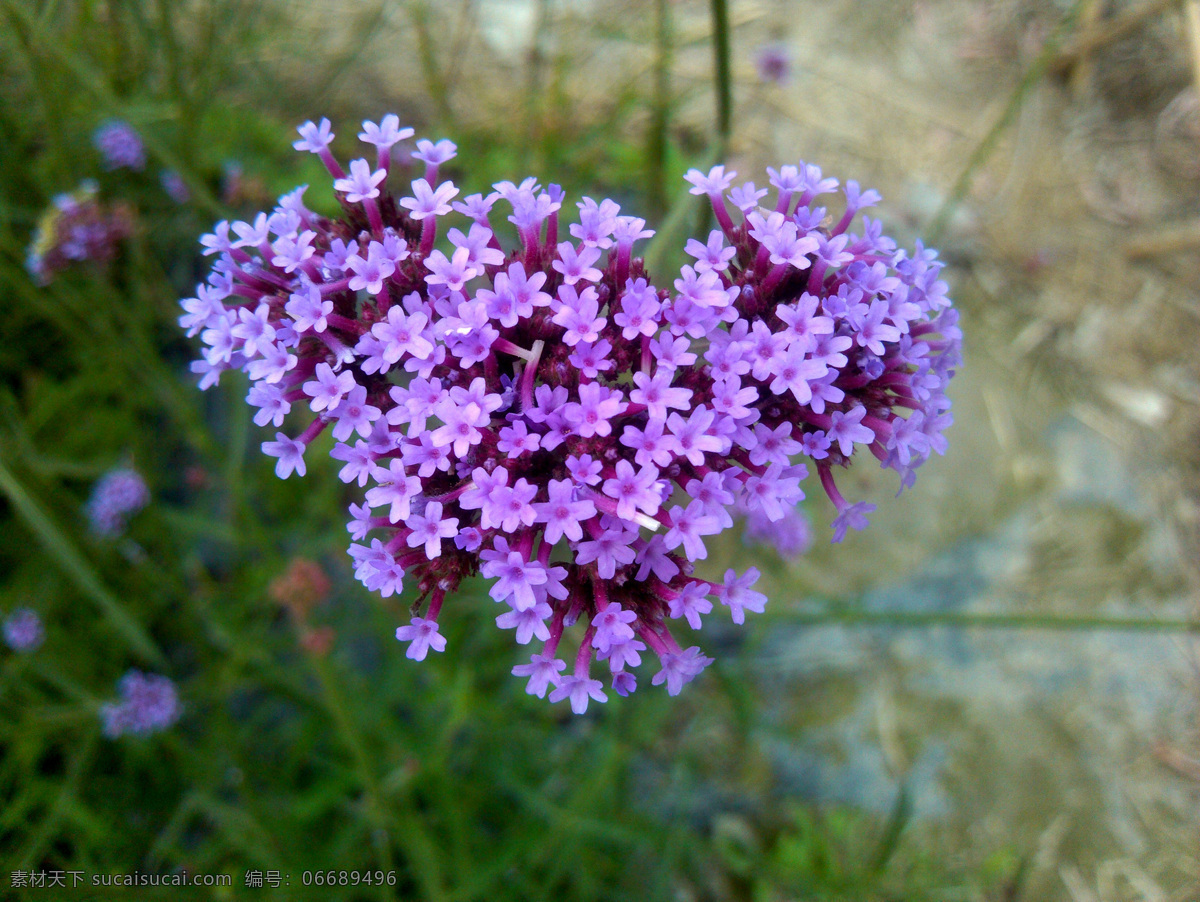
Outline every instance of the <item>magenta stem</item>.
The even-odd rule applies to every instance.
[[[731,218],[725,205],[724,196],[719,193],[713,193],[709,195],[715,216],[722,229],[726,235],[732,241],[734,237],[735,226]]]
[[[436,621],[440,613],[445,596],[445,591],[439,588],[433,593],[427,613],[426,619]]]
[[[427,257],[432,252],[437,232],[436,218],[433,214],[429,214],[423,219],[420,245],[419,250],[421,257]]]
[[[589,675],[592,652],[592,648],[591,643],[595,633],[595,628],[589,624],[582,641],[576,659],[574,673],[577,678],[584,678]]]
[[[379,236],[383,236],[383,224],[379,208],[374,199],[369,197],[364,199],[363,203],[372,231]]]
[[[318,155],[334,179],[345,179],[345,172],[333,156],[330,150],[326,147],[321,149],[318,153]]]

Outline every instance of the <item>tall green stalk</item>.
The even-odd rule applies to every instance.
[[[654,87],[650,126],[647,137],[646,168],[647,202],[650,213],[657,219],[667,210],[667,198],[666,179],[668,135],[671,102],[670,95],[670,73],[672,61],[672,25],[668,0],[656,0],[655,7],[656,25]]]
[[[714,70],[717,107],[717,132],[721,158],[727,152],[732,130],[732,83],[730,57],[730,30],[727,0],[712,0],[713,41],[715,60]]]

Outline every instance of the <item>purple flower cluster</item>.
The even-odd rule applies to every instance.
[[[181,709],[173,682],[168,677],[131,670],[118,683],[119,700],[101,706],[100,715],[105,735],[112,739],[125,734],[146,735],[167,729],[179,719]]]
[[[150,498],[148,489],[142,477],[134,470],[122,467],[111,470],[97,481],[85,509],[86,514],[93,532],[100,536],[111,537],[124,533],[127,519],[147,505]]]
[[[86,181],[74,193],[58,195],[39,220],[36,232],[27,254],[26,268],[39,284],[48,284],[57,273],[73,265],[87,261],[102,263],[114,258],[120,241],[129,235],[132,227],[131,211],[122,206],[106,206],[97,199],[97,188],[94,182]]]
[[[110,119],[98,126],[93,134],[93,144],[100,153],[106,169],[128,168],[141,171],[144,167],[146,162],[144,144],[137,132],[129,123],[119,119]]]
[[[502,610],[496,624],[541,647],[513,672],[528,679],[528,693],[568,701],[577,714],[606,697],[595,661],[621,696],[634,690],[643,653],[661,665],[651,680],[675,694],[711,661],[697,646],[682,648],[672,633],[679,620],[696,630],[718,602],[737,624],[766,605],[753,569],[712,582],[694,575],[708,540],[732,525],[734,513],[774,523],[794,517],[810,467],[837,509],[833,540],[864,526],[872,505],[845,501],[833,479],[860,447],[900,473],[903,487],[931,452],[944,452],[949,403],[943,391],[959,360],[960,334],[933,251],[902,252],[865,216],[859,235],[848,230],[857,213],[879,197],[848,182],[843,213],[831,217],[814,200],[838,187],[811,165],[768,170],[775,197],[749,183],[731,189],[732,172],[688,173],[693,192],[710,197],[720,228],[685,249],[693,258],[668,290],[654,285],[632,247],[653,233],[610,200],[578,202],[577,222],[562,222],[563,190],[528,179],[466,197],[439,173],[457,151],[450,141],[418,141],[410,156],[424,165],[422,176],[388,194],[394,145],[413,136],[391,115],[358,135],[377,152],[343,168],[330,151],[330,123],[305,123],[295,147],[318,155],[330,172],[344,215],[333,221],[306,209],[302,187],[250,222],[221,222],[201,243],[215,259],[212,274],[183,305],[182,327],[206,346],[193,368],[207,389],[229,368],[246,371],[257,424],[281,430],[262,446],[282,478],[306,472],[305,452],[321,432],[331,431],[342,481],[364,488],[363,502],[350,505],[351,554],[358,579],[385,598],[415,585],[420,615],[396,631],[414,660],[447,646],[438,624],[444,599],[468,576],[481,574]],[[501,215],[516,228],[517,246],[505,250],[492,227]],[[576,622],[582,634],[569,667],[560,645]],[[281,428],[305,407],[316,416],[296,436]]]
[[[44,631],[42,623],[37,613],[28,608],[20,608],[13,611],[5,620],[3,624],[3,634],[6,644],[13,650],[19,652],[31,652],[37,649],[44,640]]]

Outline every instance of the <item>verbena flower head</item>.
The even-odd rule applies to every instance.
[[[126,734],[147,735],[167,729],[179,719],[181,709],[173,682],[168,677],[131,670],[118,683],[119,700],[101,706],[100,715],[105,735],[113,739]]]
[[[13,651],[22,652],[31,652],[37,649],[44,640],[44,629],[40,618],[34,611],[28,608],[21,608],[14,610],[3,622],[3,633],[5,642]]]
[[[129,235],[132,228],[132,213],[123,205],[107,206],[97,199],[98,189],[94,182],[84,181],[74,193],[58,195],[40,218],[26,258],[26,268],[39,284],[48,284],[58,272],[83,262],[104,263],[115,257],[120,241]]]
[[[119,119],[110,119],[98,126],[93,134],[93,143],[101,155],[104,167],[109,170],[128,168],[141,171],[146,163],[144,144],[137,132],[129,123]]]
[[[116,536],[124,532],[128,518],[146,506],[150,498],[148,488],[140,475],[130,468],[123,467],[110,470],[95,484],[85,510],[91,529],[98,535],[106,537]]]
[[[674,694],[712,660],[676,639],[683,625],[696,630],[719,603],[736,624],[765,607],[754,568],[713,581],[695,575],[709,540],[733,524],[733,513],[776,524],[793,517],[811,469],[837,510],[833,540],[864,526],[871,504],[846,501],[833,477],[862,449],[899,473],[903,487],[930,453],[944,451],[949,404],[943,390],[959,362],[960,336],[933,251],[901,252],[871,219],[849,232],[857,213],[879,197],[847,182],[842,212],[831,216],[814,201],[838,186],[810,164],[767,171],[771,197],[721,168],[687,174],[693,193],[708,195],[721,228],[686,248],[695,260],[665,284],[654,283],[632,246],[653,233],[610,200],[578,202],[578,223],[563,228],[564,194],[531,178],[466,197],[439,170],[455,151],[449,142],[419,142],[412,156],[426,164],[422,177],[400,184],[378,155],[342,166],[331,153],[332,127],[326,120],[302,125],[296,148],[319,155],[332,176],[343,214],[333,221],[307,209],[301,188],[250,222],[221,222],[202,241],[214,272],[183,305],[182,327],[205,344],[194,368],[205,389],[235,367],[249,374],[256,423],[278,430],[263,446],[282,478],[306,472],[305,454],[318,434],[330,429],[341,480],[365,490],[350,510],[351,555],[358,579],[385,598],[414,587],[416,616],[396,634],[416,661],[447,647],[438,625],[445,597],[473,574],[489,580],[500,628],[513,630],[518,644],[537,644],[529,663],[514,668],[532,694],[568,701],[577,714],[607,695],[599,671],[622,696],[634,690],[642,656],[660,665],[651,682]],[[491,228],[502,217],[515,225],[519,244],[506,250]],[[369,145],[384,128],[366,123],[362,134]],[[288,419],[309,420],[297,433]]]

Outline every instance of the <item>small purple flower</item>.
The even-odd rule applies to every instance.
[[[631,626],[637,619],[637,614],[633,611],[623,610],[618,602],[609,602],[598,610],[590,623],[595,632],[592,641],[593,647],[600,651],[606,651],[614,644],[622,644],[634,638],[634,630]]]
[[[582,524],[592,519],[596,514],[596,509],[593,503],[585,498],[577,500],[574,496],[577,489],[570,480],[551,480],[548,485],[549,493],[549,502],[532,505],[537,512],[536,521],[545,523],[545,541],[553,544],[564,536],[573,541],[581,541],[583,532]]]
[[[614,476],[603,483],[603,493],[616,500],[616,515],[624,520],[633,520],[639,508],[649,515],[658,512],[662,499],[658,481],[659,472],[653,465],[645,465],[636,469],[626,460],[617,461]]]
[[[870,444],[875,438],[874,431],[863,425],[862,422],[867,412],[865,407],[859,406],[847,412],[836,411],[831,415],[829,428],[825,431],[827,438],[838,443],[842,454],[848,456],[853,452],[854,443]]]
[[[686,253],[696,258],[695,268],[697,272],[713,271],[722,271],[728,268],[730,262],[736,255],[737,251],[736,247],[726,245],[724,234],[719,230],[714,230],[710,234],[707,244],[702,244],[694,239],[689,239],[685,249]]]
[[[834,532],[833,543],[839,543],[843,540],[848,529],[863,530],[869,525],[867,514],[875,510],[876,505],[866,502],[860,502],[843,508],[832,523]]]
[[[84,181],[74,193],[58,195],[38,220],[37,229],[27,253],[26,268],[38,285],[48,285],[58,272],[88,262],[102,266],[115,256],[121,240],[128,236],[133,226],[132,212],[123,205],[106,205],[97,200],[98,188],[94,182]]]
[[[786,558],[802,556],[811,546],[813,538],[809,520],[800,508],[790,508],[781,519],[772,521],[760,510],[753,511],[747,516],[744,536],[745,542],[769,545],[781,556]]]
[[[354,291],[366,290],[372,295],[379,295],[383,290],[384,282],[392,276],[395,271],[395,264],[384,255],[382,243],[370,242],[366,258],[356,254],[347,258],[346,264],[355,274],[350,278],[348,287]]]
[[[436,620],[413,617],[410,625],[402,626],[396,629],[396,638],[400,641],[406,641],[410,643],[405,656],[418,662],[424,660],[431,649],[437,652],[444,652],[446,645],[446,638],[441,635]]]
[[[30,608],[19,608],[11,613],[3,622],[3,633],[6,644],[14,651],[23,653],[35,651],[44,642],[44,630],[40,617]]]
[[[429,271],[424,280],[431,285],[444,285],[450,291],[461,291],[467,283],[480,274],[480,270],[470,262],[469,248],[461,247],[455,250],[451,258],[447,258],[441,251],[435,250],[424,263]]]
[[[761,81],[782,85],[789,80],[792,70],[792,55],[788,46],[781,43],[772,43],[760,46],[756,52],[755,64],[758,75]]]
[[[767,599],[765,595],[749,588],[759,579],[760,573],[754,568],[750,568],[740,577],[731,569],[726,571],[723,586],[719,587],[719,601],[731,609],[732,621],[737,624],[744,623],[744,611],[748,610],[757,613],[763,613]]]
[[[95,484],[85,510],[93,532],[104,537],[116,536],[123,532],[128,518],[146,506],[150,499],[148,488],[139,474],[133,469],[122,467],[109,471]]]
[[[387,173],[383,169],[372,171],[368,162],[362,158],[350,162],[350,177],[335,180],[334,185],[335,190],[345,193],[347,202],[352,203],[358,203],[378,197],[380,193],[378,186],[386,177]]]
[[[356,386],[352,372],[344,371],[335,375],[329,364],[321,362],[316,369],[316,379],[303,384],[303,392],[311,398],[310,406],[314,412],[336,409],[342,398]]]
[[[685,683],[689,682],[714,660],[703,655],[698,647],[693,646],[682,652],[668,652],[661,657],[662,669],[652,677],[652,685],[659,685],[666,682],[668,695],[678,695]]]
[[[302,138],[292,144],[296,150],[318,153],[327,150],[334,137],[330,121],[326,118],[322,118],[319,126],[310,121],[306,122],[297,129]]]
[[[280,479],[286,479],[293,471],[302,477],[306,474],[306,467],[304,457],[306,446],[302,441],[289,438],[286,434],[279,432],[276,436],[276,441],[262,443],[262,449],[265,455],[277,458],[275,473]]]
[[[589,286],[579,293],[569,285],[565,285],[560,288],[558,297],[561,302],[553,318],[554,322],[566,329],[563,340],[567,345],[573,346],[581,342],[592,342],[597,339],[606,322],[604,318],[598,317],[598,299],[595,290]]]
[[[372,478],[378,484],[366,492],[366,501],[371,508],[389,505],[388,520],[393,523],[405,522],[410,516],[412,500],[419,495],[422,483],[419,477],[406,474],[406,468],[402,460],[392,458],[387,468],[377,466],[372,472]]]
[[[577,253],[573,245],[566,241],[558,246],[559,259],[553,261],[552,268],[562,274],[564,283],[569,286],[575,285],[578,281],[583,280],[591,282],[598,282],[602,277],[602,273],[591,265],[599,259],[601,251],[598,247],[585,247]]]
[[[450,182],[441,183],[435,191],[425,179],[420,179],[412,184],[414,196],[402,198],[400,202],[401,206],[409,210],[412,218],[419,221],[432,216],[443,216],[451,212],[450,200],[459,193],[457,188]]]
[[[597,485],[601,480],[602,466],[599,461],[593,460],[590,455],[585,454],[580,457],[569,456],[566,461],[566,465],[574,482],[578,485]]]
[[[544,568],[538,563],[525,560],[519,551],[498,551],[485,562],[481,570],[486,575],[497,579],[491,590],[492,597],[499,601],[508,600],[516,610],[525,610],[534,606],[538,602],[533,588],[547,583],[547,575]]]
[[[581,565],[594,564],[597,575],[604,580],[610,580],[614,578],[616,570],[634,562],[636,558],[636,552],[632,546],[630,532],[624,529],[603,529],[596,538],[579,543],[576,550],[576,564]]]
[[[611,434],[611,419],[621,413],[625,407],[618,390],[609,389],[595,382],[580,385],[578,392],[580,400],[576,402],[570,402],[564,408],[563,413],[568,423],[574,428],[575,434],[581,437],[604,436]]]
[[[179,173],[173,170],[164,170],[160,173],[159,180],[161,185],[168,196],[178,204],[186,204],[191,198],[191,191]]]
[[[181,709],[173,682],[168,677],[131,670],[118,683],[119,700],[101,706],[100,715],[105,735],[113,739],[126,734],[147,735],[167,729],[179,719]]]
[[[702,536],[716,534],[724,528],[716,516],[709,514],[703,502],[694,499],[686,509],[679,506],[674,507],[667,513],[669,528],[664,538],[667,550],[672,550],[682,545],[689,562],[706,558],[707,552],[702,540]]]
[[[140,171],[145,167],[146,160],[144,144],[137,132],[129,123],[119,119],[110,119],[98,126],[93,134],[93,143],[102,156],[104,167],[109,170],[128,168]]]
[[[572,710],[576,714],[582,714],[586,712],[590,698],[600,702],[607,702],[607,696],[603,691],[601,682],[583,675],[572,675],[561,679],[559,686],[550,695],[549,701],[554,702],[569,698]]]
[[[532,607],[522,610],[513,609],[497,617],[496,622],[501,629],[514,629],[516,633],[515,637],[518,644],[526,645],[535,638],[544,642],[549,640],[550,634],[545,621],[551,614],[551,607],[544,602],[539,602]]]
[[[752,181],[731,190],[729,196],[731,202],[744,214],[756,209],[762,199],[769,193],[767,189],[757,189]]]
[[[418,149],[412,153],[412,158],[425,162],[430,165],[437,166],[454,158],[458,152],[455,144],[447,139],[443,139],[435,143],[426,139],[422,139],[417,142]]]
[[[687,620],[692,629],[700,630],[701,626],[700,616],[711,612],[712,604],[707,597],[710,590],[706,584],[695,582],[690,582],[685,584],[679,592],[669,600],[669,613],[672,618],[683,618]]]
[[[691,194],[702,195],[719,195],[728,189],[737,173],[732,171],[727,173],[724,166],[714,166],[707,175],[695,169],[689,170],[684,179],[694,186],[689,190]]]
[[[630,394],[630,399],[633,403],[645,405],[648,409],[651,419],[666,420],[668,408],[687,411],[692,393],[690,389],[671,386],[674,374],[671,370],[659,369],[652,378],[644,372],[634,373],[633,380],[636,387]]]
[[[530,664],[517,665],[512,668],[513,675],[530,678],[527,688],[528,694],[544,697],[549,686],[558,687],[563,679],[558,675],[566,668],[565,662],[552,656],[534,653]]]
[[[389,151],[396,144],[413,136],[414,132],[413,128],[399,128],[399,117],[395,114],[386,114],[378,125],[373,122],[365,120],[362,124],[363,130],[358,136],[360,140],[373,145],[383,151]]]

